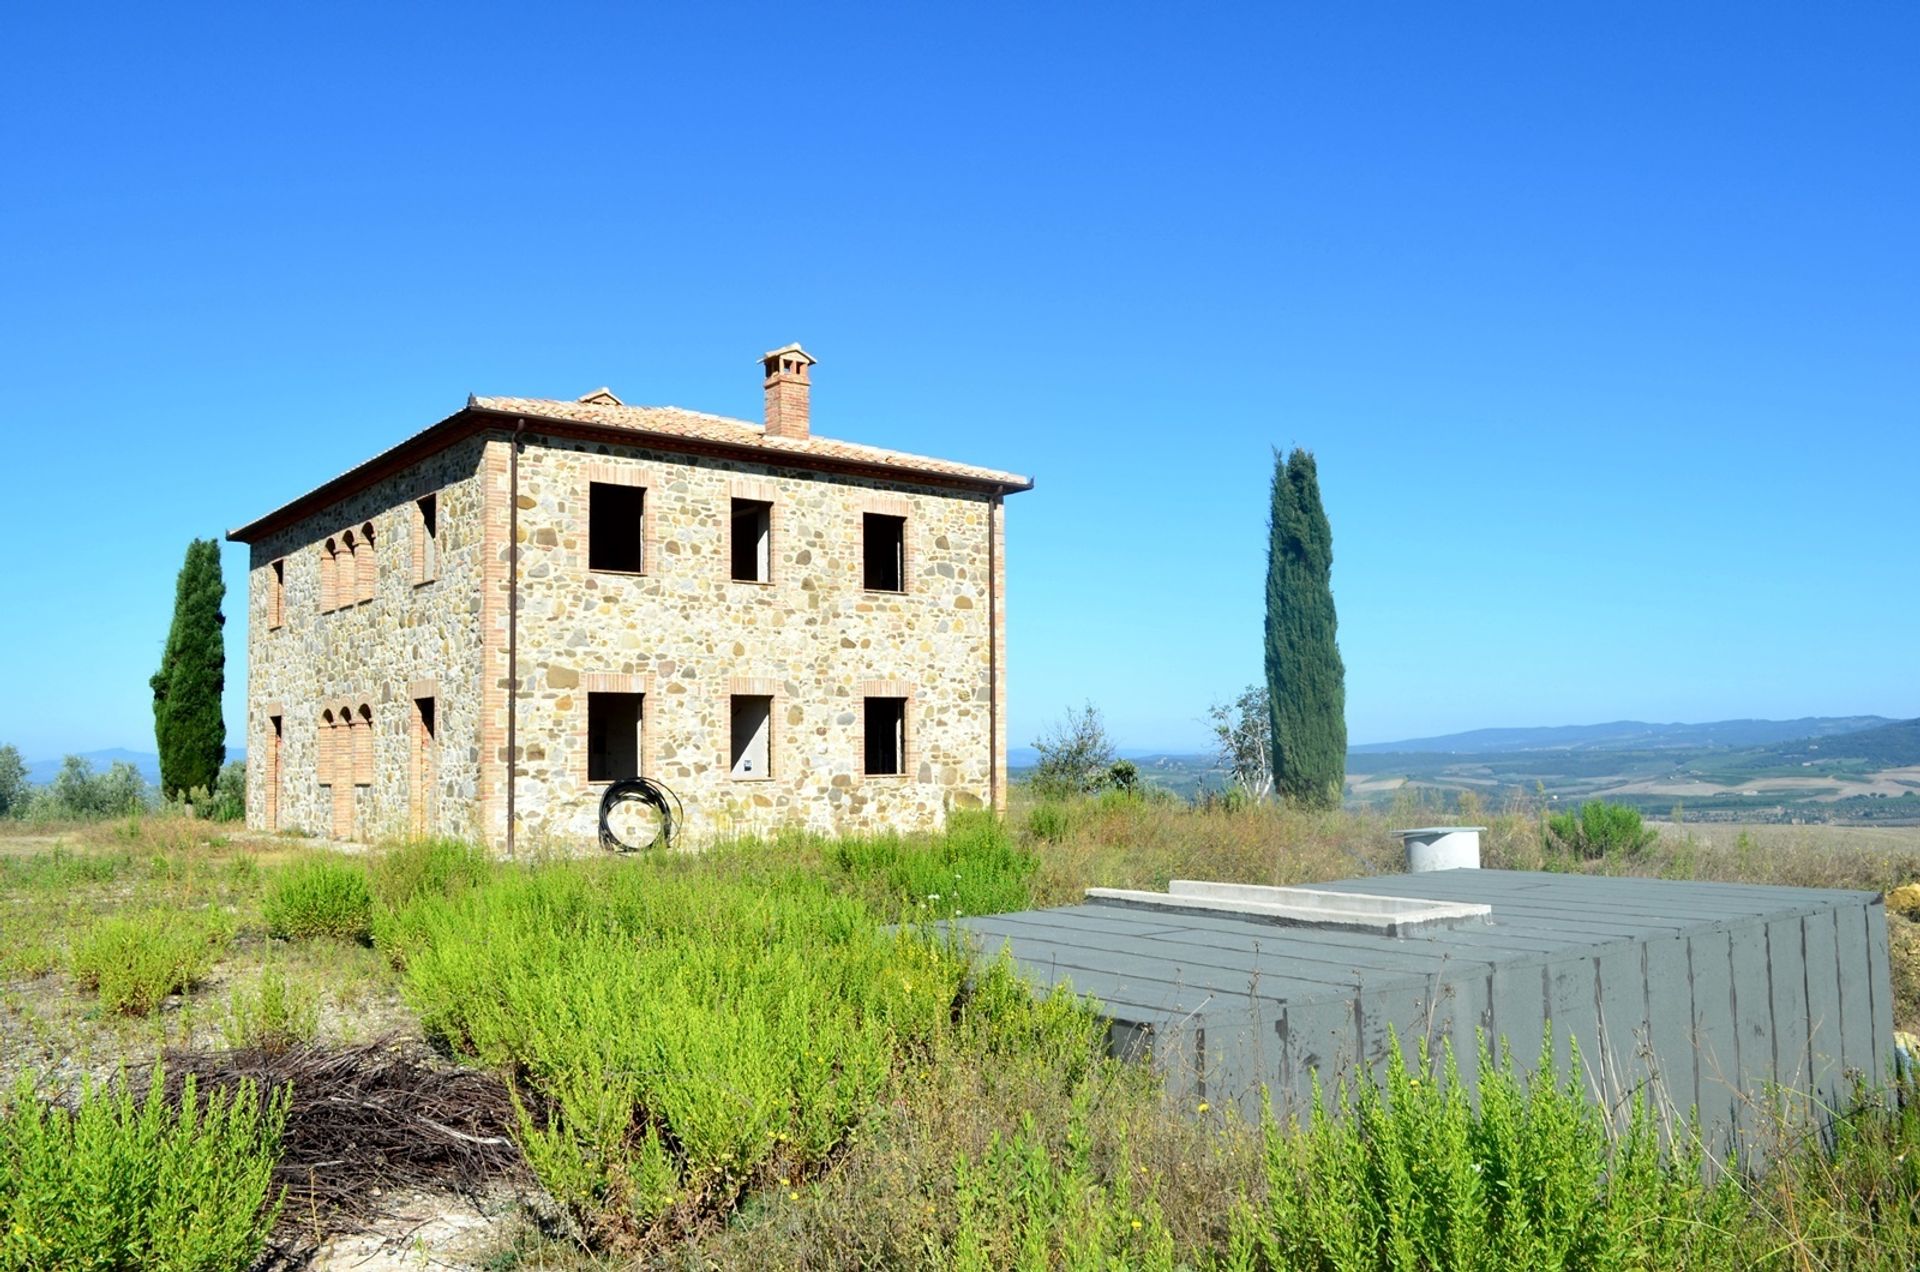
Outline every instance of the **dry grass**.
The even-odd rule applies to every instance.
[[[1393,868],[1400,851],[1388,820],[1375,814],[1346,812],[1312,813],[1266,804],[1235,810],[1190,807],[1181,803],[1122,796],[1110,796],[1073,804],[1016,804],[1010,816],[1039,862],[1034,889],[1036,905],[1070,904],[1089,886],[1163,888],[1173,878],[1199,878],[1256,884],[1291,885],[1381,872]],[[1035,825],[1045,826],[1050,834],[1036,833]]]
[[[61,1080],[112,1077],[123,1063],[143,1065],[168,1046],[203,1048],[219,1045],[234,993],[255,986],[269,964],[285,977],[290,992],[318,1003],[320,1038],[347,1043],[412,1025],[385,964],[369,949],[332,942],[293,944],[269,940],[260,913],[266,883],[281,866],[320,857],[324,851],[293,837],[255,835],[185,816],[158,814],[66,825],[0,823],[0,1038],[0,1081],[27,1069]],[[151,1015],[129,1017],[103,1011],[83,985],[100,970],[82,956],[86,936],[109,920],[140,914],[199,916],[234,935],[186,993],[155,1002]]]

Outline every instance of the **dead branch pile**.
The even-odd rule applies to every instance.
[[[386,1039],[348,1047],[309,1045],[277,1050],[254,1049],[168,1052],[164,1073],[168,1098],[176,1101],[189,1074],[203,1093],[251,1080],[265,1093],[290,1085],[288,1114],[275,1181],[288,1189],[281,1220],[282,1238],[295,1228],[308,1237],[350,1229],[383,1209],[383,1200],[397,1189],[439,1189],[465,1194],[521,1173],[523,1161],[512,1137],[515,1116],[507,1089],[497,1077],[484,1072],[435,1066],[419,1050]]]

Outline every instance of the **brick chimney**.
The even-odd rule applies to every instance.
[[[807,438],[810,428],[810,387],[809,368],[816,361],[796,343],[766,353],[762,359],[765,376],[765,433],[769,436],[798,439]]]

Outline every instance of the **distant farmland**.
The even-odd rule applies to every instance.
[[[1361,749],[1348,754],[1348,803],[1381,808],[1412,796],[1441,808],[1456,807],[1461,793],[1472,792],[1483,808],[1500,808],[1517,799],[1559,802],[1605,797],[1665,817],[1678,806],[1688,820],[1768,823],[1819,822],[1920,825],[1920,720],[1891,722],[1873,716],[1784,722],[1736,721],[1712,725],[1615,725],[1535,730],[1491,730],[1402,744],[1406,749]],[[1191,754],[1133,754],[1146,780],[1187,799],[1227,788],[1229,776],[1212,756]],[[1801,736],[1775,741],[1790,725],[1805,730]],[[1512,749],[1475,749],[1505,743]]]

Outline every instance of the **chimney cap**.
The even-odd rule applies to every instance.
[[[619,398],[607,387],[603,387],[577,397],[576,401],[585,404],[623,406],[624,402]]]
[[[791,355],[805,366],[815,364],[818,360],[805,351],[798,342],[786,345],[763,354],[759,361],[766,366],[785,356]]]

